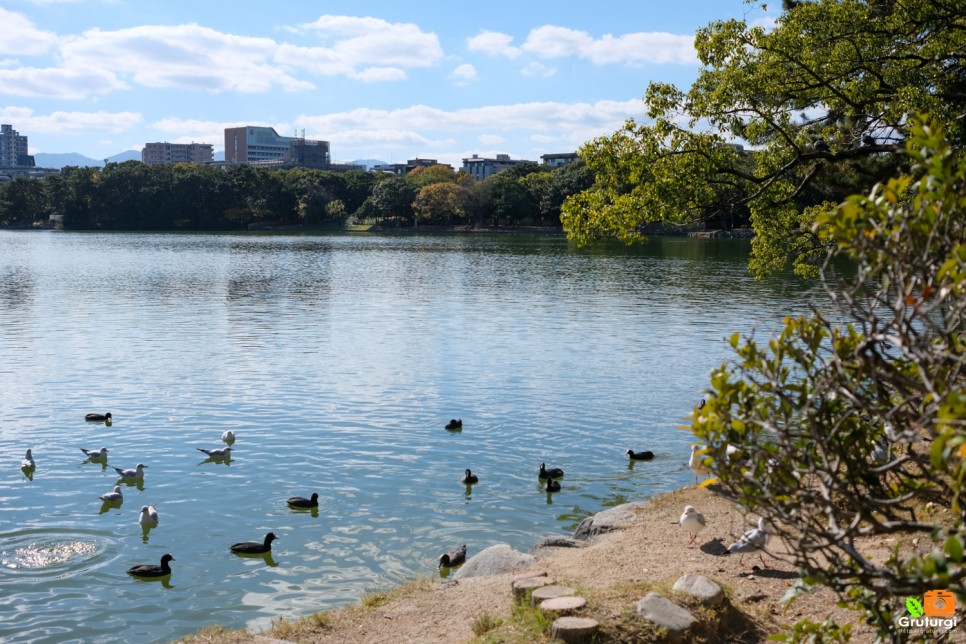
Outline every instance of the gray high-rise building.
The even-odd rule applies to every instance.
[[[0,124],[0,167],[35,167],[34,157],[28,154],[28,147],[27,136],[21,135],[8,124]]]

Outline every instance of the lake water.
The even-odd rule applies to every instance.
[[[785,275],[755,282],[747,272],[747,241],[655,238],[644,248],[617,246],[577,249],[561,237],[502,235],[403,236],[355,235],[285,236],[109,234],[0,231],[0,509],[0,640],[7,642],[164,642],[208,625],[262,628],[278,617],[294,617],[359,601],[362,594],[435,573],[439,554],[465,542],[471,555],[498,542],[526,550],[543,536],[568,534],[589,514],[694,482],[686,464],[692,435],[679,428],[707,387],[709,371],[732,355],[725,340],[733,331],[769,333],[786,314],[804,311],[807,285]],[[130,467],[147,464],[143,485],[123,486],[124,504],[104,507],[98,498],[118,481],[112,466]],[[167,551],[176,556],[169,582],[142,582],[124,574],[130,565],[158,562]],[[240,558],[227,550],[236,541],[261,540],[269,530],[279,535],[270,557]],[[561,493],[545,494],[535,476],[541,462],[566,470]],[[194,448],[219,448],[226,428],[238,434],[230,462],[210,462]],[[318,512],[292,511],[284,500],[316,491],[320,497]],[[146,533],[137,523],[139,508],[156,503],[161,523]],[[110,449],[108,467],[86,461],[79,447]],[[630,463],[624,451],[652,449],[655,461]],[[27,447],[38,464],[30,479],[18,468]],[[111,411],[113,425],[84,422],[85,413]],[[471,490],[459,482],[466,467],[481,478]],[[443,426],[451,417],[463,418],[462,432],[447,432]]]

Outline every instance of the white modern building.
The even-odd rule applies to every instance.
[[[213,160],[213,148],[212,144],[199,143],[181,144],[161,142],[147,143],[141,152],[142,162],[148,165],[169,165],[179,163],[186,163],[198,165],[210,164]]]

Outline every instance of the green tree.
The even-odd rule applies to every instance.
[[[467,189],[451,182],[438,182],[425,185],[419,192],[413,204],[413,209],[419,221],[429,223],[439,222],[449,224],[454,218],[463,219],[466,215],[465,205]]]
[[[486,178],[478,184],[480,192],[484,195],[486,204],[486,214],[493,225],[512,225],[521,223],[524,219],[533,215],[536,211],[536,206],[532,195],[521,182],[507,171],[503,171]]]
[[[412,205],[416,195],[416,188],[403,177],[394,175],[383,177],[373,188],[369,200],[369,210],[376,216],[386,220],[392,220],[400,224],[405,224],[413,221],[413,214]]]
[[[823,279],[831,304],[798,319],[787,319],[779,335],[765,343],[735,335],[731,340],[738,357],[711,373],[711,398],[695,412],[691,430],[708,445],[706,463],[740,504],[769,519],[773,530],[794,545],[789,556],[807,584],[828,585],[846,602],[860,606],[883,637],[904,640],[896,620],[903,613],[905,596],[921,596],[928,590],[949,589],[965,602],[966,507],[963,497],[966,468],[966,383],[963,330],[966,325],[966,158],[946,141],[937,125],[913,126],[907,146],[910,174],[894,178],[820,216],[815,225],[823,242],[855,264],[855,277]],[[886,561],[866,556],[868,545],[896,535],[920,536],[924,555],[895,550]]]
[[[49,212],[47,198],[42,180],[21,177],[4,184],[0,184],[0,226],[6,227],[13,225],[26,226],[38,221],[43,222],[47,220]]]
[[[456,174],[452,168],[447,165],[437,164],[430,166],[420,166],[415,168],[406,175],[407,180],[411,182],[418,190],[429,184],[444,182],[449,183],[455,183],[456,179]]]
[[[864,190],[901,170],[903,143],[908,134],[909,114],[930,113],[945,126],[948,138],[956,145],[966,144],[966,64],[966,4],[958,0],[818,0],[789,3],[772,30],[737,20],[715,22],[697,33],[695,43],[702,69],[688,93],[668,84],[650,84],[645,97],[648,125],[629,120],[618,133],[589,142],[579,152],[596,175],[595,187],[566,200],[563,222],[570,235],[583,244],[608,234],[629,241],[640,239],[639,227],[654,220],[680,225],[749,220],[756,233],[750,267],[758,276],[782,268],[791,260],[800,274],[814,275],[825,250],[822,235],[812,226],[818,215],[847,193]],[[728,145],[737,141],[751,147],[747,151]]]

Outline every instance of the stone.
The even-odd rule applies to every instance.
[[[576,591],[572,588],[559,585],[547,585],[533,590],[531,597],[531,604],[535,606],[544,600],[558,597],[575,595]]]
[[[532,570],[534,571],[525,572],[520,574],[513,577],[513,581],[532,578],[537,577],[547,577],[547,572],[543,570]]]
[[[636,518],[632,508],[645,506],[645,503],[627,503],[597,513],[583,520],[574,533],[573,538],[577,540],[585,540],[598,535],[625,527],[633,523]]]
[[[559,536],[545,538],[536,543],[528,552],[535,557],[551,554],[554,548],[574,548],[585,547],[588,543],[584,540],[579,540],[574,538]]]
[[[517,551],[507,544],[498,544],[487,548],[468,559],[464,565],[453,575],[454,579],[464,579],[474,577],[489,576],[507,573],[535,564],[537,559],[528,554]]]
[[[512,591],[515,599],[520,600],[528,598],[534,589],[554,584],[554,580],[548,577],[545,576],[541,577],[530,577],[513,581],[511,585]]]
[[[586,598],[573,595],[574,596],[562,596],[544,600],[539,603],[539,609],[544,612],[567,613],[583,608],[586,604]]]
[[[698,599],[705,605],[715,605],[720,603],[724,598],[724,593],[722,588],[716,583],[704,576],[692,573],[686,573],[675,582],[673,590],[690,595]]]
[[[551,634],[553,639],[558,639],[570,644],[585,644],[593,641],[599,629],[599,623],[592,618],[571,616],[558,617],[553,623]]]
[[[685,632],[699,621],[687,610],[678,606],[663,596],[654,592],[650,592],[637,603],[637,613],[645,619],[653,623],[657,627],[666,629],[669,641],[683,641]]]

